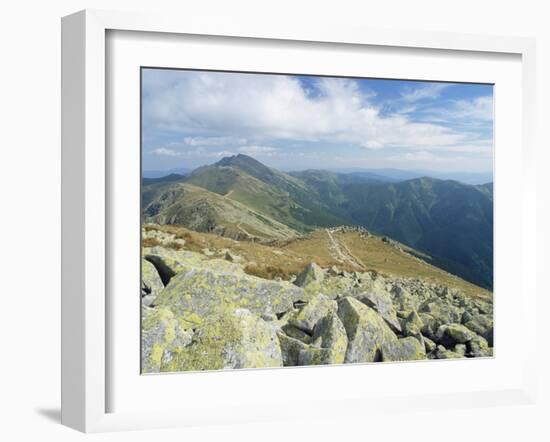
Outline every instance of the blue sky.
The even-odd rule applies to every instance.
[[[266,164],[283,170],[367,168],[397,168],[401,169],[464,172],[492,172],[493,163],[493,87],[489,85],[391,80],[255,74],[155,69],[143,69],[142,74],[142,154],[144,170],[167,170],[175,168],[192,168],[215,162],[225,156],[241,153],[250,155]]]

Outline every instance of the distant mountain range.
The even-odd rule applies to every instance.
[[[461,182],[465,184],[470,184],[475,185],[488,183],[493,181],[493,174],[490,172],[441,172],[430,170],[407,170],[387,168],[380,169],[336,169],[331,170],[338,173],[373,174],[389,181],[401,181],[425,177],[435,178],[445,180],[453,180]]]
[[[185,168],[173,168],[175,169],[163,170],[142,170],[142,178],[150,178],[152,179],[161,178],[172,175],[186,175],[190,173],[193,169]]]
[[[309,170],[286,173],[268,167],[245,154],[221,159],[215,164],[201,167],[185,175],[172,174],[164,179],[144,179],[142,190],[143,216],[145,220],[166,224],[181,224],[198,231],[213,232],[240,239],[283,240],[310,232],[316,228],[343,225],[356,225],[365,227],[375,233],[388,236],[431,256],[430,262],[484,288],[492,289],[493,273],[493,199],[492,183],[475,185],[429,177],[416,177],[407,179],[395,173],[391,177],[388,171],[351,171],[347,173],[322,170]]]
[[[407,170],[388,168],[373,169],[351,168],[345,168],[343,169],[329,169],[328,171],[343,175],[362,177],[380,181],[391,182],[403,181],[417,178],[428,177],[446,180],[453,180],[468,184],[476,185],[489,183],[493,181],[493,175],[489,172],[480,172],[476,173],[470,172],[441,172],[429,170]],[[162,178],[173,175],[188,175],[195,169],[187,168],[175,168],[167,170],[145,170],[141,173],[143,178],[154,179]],[[301,172],[287,171],[290,175]]]

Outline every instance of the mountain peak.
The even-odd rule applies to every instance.
[[[253,165],[264,165],[252,157],[244,154],[239,154],[231,156],[225,157],[214,164],[217,166],[232,166]]]

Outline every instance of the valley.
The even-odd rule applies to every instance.
[[[229,238],[266,243],[299,237],[323,228],[328,229],[344,225],[362,227],[380,236],[386,236],[418,251],[418,256],[432,264],[488,290],[492,290],[493,210],[492,184],[472,185],[429,178],[418,178],[402,181],[393,178],[385,180],[383,175],[354,173],[348,174],[311,170],[287,174],[268,167],[245,154],[223,159],[213,165],[205,166],[177,179],[171,177],[143,182],[143,217],[146,222],[182,225],[199,232],[213,232]]]

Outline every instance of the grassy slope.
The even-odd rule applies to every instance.
[[[151,202],[160,201],[162,210],[147,219],[164,224],[180,224],[185,225],[194,230],[205,232],[214,231],[229,236],[236,237],[244,235],[248,235],[262,239],[282,239],[296,237],[298,233],[285,225],[251,209],[241,203],[187,183],[178,183],[168,187],[165,193],[160,192]],[[173,195],[172,200],[164,199],[169,202],[164,206],[162,202],[166,195]]]
[[[312,192],[304,183],[294,177],[269,168],[254,160],[249,158],[244,159],[232,158],[231,161],[221,162],[216,165],[200,168],[187,178],[187,182],[243,203],[249,207],[283,223],[292,228],[303,233],[308,232],[317,227],[321,227],[339,225],[344,223],[343,219],[331,213],[316,193]]]
[[[336,266],[341,270],[352,271],[360,271],[373,270],[381,274],[402,277],[417,278],[459,289],[471,297],[492,297],[491,292],[474,285],[427,263],[403,251],[375,236],[364,238],[357,232],[333,232],[333,237],[346,248],[357,262],[355,264],[339,261],[331,251],[331,242],[325,229],[317,230],[306,236],[276,245],[269,245],[229,239],[212,234],[194,232],[180,226],[147,226],[147,228],[173,233],[186,240],[185,249],[201,252],[205,249],[223,254],[225,249],[242,258],[247,272],[265,278],[279,277],[286,279],[301,272],[308,263],[315,262],[325,268]]]

